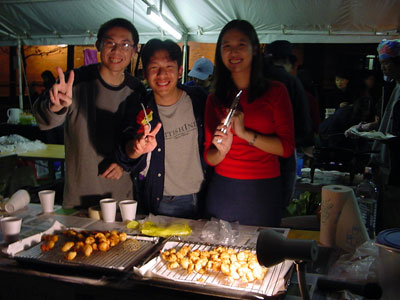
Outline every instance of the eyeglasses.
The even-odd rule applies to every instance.
[[[103,41],[103,47],[107,49],[114,49],[117,47],[122,50],[125,51],[127,51],[131,49],[131,48],[135,48],[135,45],[133,44],[125,43],[127,42],[121,43],[116,43],[110,40],[105,40],[107,41]]]

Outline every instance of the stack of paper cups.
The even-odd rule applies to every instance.
[[[321,224],[320,233],[320,241],[322,245],[332,247],[338,247],[348,252],[352,252],[360,245],[369,239],[365,226],[363,223],[357,202],[353,191],[350,187],[338,185],[329,185],[322,188]]]

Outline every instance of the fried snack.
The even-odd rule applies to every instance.
[[[63,231],[63,235],[70,239],[69,241],[65,242],[61,249],[62,252],[69,252],[64,256],[68,260],[72,260],[80,253],[88,258],[95,251],[99,250],[104,252],[117,245],[127,240],[127,234],[124,232],[119,232],[115,230],[110,232],[108,231],[101,232],[95,231],[88,232],[90,231],[85,230],[78,232],[71,229]],[[42,252],[47,252],[54,248],[55,244],[59,239],[58,235],[43,235],[42,240],[43,242],[40,247]],[[140,247],[140,243],[135,240],[128,240],[133,242],[127,245],[130,251],[137,251]]]
[[[99,250],[104,252],[109,250],[110,248],[109,244],[105,242],[101,242],[98,246],[98,248]]]
[[[47,243],[42,243],[40,247],[42,252],[47,252],[51,250],[48,246]]]
[[[186,270],[189,275],[194,271],[200,274],[203,274],[209,271],[212,272],[220,272],[226,276],[228,281],[232,283],[236,280],[241,280],[241,282],[245,284],[250,283],[256,280],[263,280],[267,271],[267,268],[261,266],[258,262],[256,254],[249,250],[237,251],[233,249],[220,246],[210,250],[201,250],[197,249],[191,252],[191,246],[184,246],[179,249],[173,248],[160,252],[160,256],[164,261],[168,262],[167,267],[170,270],[181,267]]]
[[[92,246],[88,244],[84,244],[86,245],[83,248],[83,252],[86,257],[88,257],[92,254],[93,250]]]
[[[122,242],[126,241],[127,237],[127,233],[125,232],[123,232],[119,234],[120,243],[121,242]]]
[[[68,260],[72,260],[77,256],[77,252],[75,251],[71,251],[67,253],[66,258]]]
[[[67,242],[62,246],[61,251],[64,252],[68,252],[75,244],[74,242],[70,241]]]

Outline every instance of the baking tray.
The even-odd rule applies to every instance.
[[[176,289],[188,287],[188,285],[192,285],[196,290],[206,292],[211,289],[214,294],[228,294],[232,297],[245,295],[251,298],[255,297],[260,299],[275,298],[285,293],[287,287],[289,275],[292,269],[293,261],[287,260],[279,264],[269,268],[263,280],[257,280],[253,282],[245,284],[239,280],[232,282],[227,281],[225,276],[218,272],[211,271],[204,274],[200,274],[195,272],[189,274],[182,268],[170,270],[167,267],[167,263],[161,259],[160,254],[142,266],[133,268],[135,273],[146,278],[150,278],[155,281],[159,280],[163,282],[168,281],[174,282]],[[174,248],[179,249],[184,246],[191,246],[191,251],[198,249],[201,250],[209,250],[218,246],[216,245],[188,242],[176,242],[168,241],[164,246],[162,251]],[[254,252],[256,251],[248,247],[225,246],[228,248],[240,251],[245,250],[250,250]]]
[[[38,264],[59,267],[77,268],[82,270],[105,271],[113,271],[124,272],[131,271],[133,266],[143,259],[151,250],[155,246],[157,239],[151,238],[149,239],[145,238],[128,236],[126,241],[122,242],[105,252],[99,251],[93,251],[89,257],[84,256],[82,253],[78,253],[74,260],[67,260],[65,257],[66,254],[60,250],[66,241],[71,241],[71,239],[56,231],[54,233],[59,235],[59,240],[55,245],[53,249],[47,252],[42,252],[40,247],[43,242],[38,243],[31,247],[15,254],[13,257],[18,261],[23,263]],[[78,228],[73,230],[79,231]]]

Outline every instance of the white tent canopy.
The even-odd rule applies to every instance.
[[[161,11],[164,19],[183,34],[181,41],[191,41],[215,43],[222,27],[232,19],[246,19],[256,27],[261,43],[267,43],[277,39],[285,39],[295,43],[377,43],[384,38],[399,38],[400,0],[162,0],[118,0],[0,0],[0,45],[16,45],[19,39],[24,45],[45,45],[64,44],[77,45],[94,44],[97,32],[101,24],[110,19],[118,17],[126,18],[134,23],[139,32],[141,44],[154,37],[172,38],[151,22],[146,12],[149,5],[154,5],[157,10]]]

